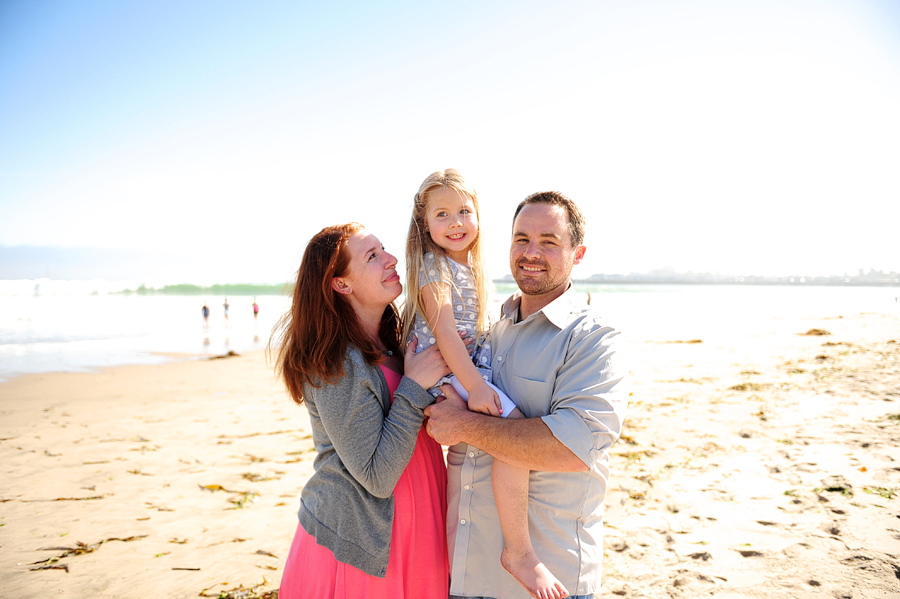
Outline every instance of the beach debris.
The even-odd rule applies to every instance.
[[[102,499],[108,495],[102,495],[83,497],[63,497],[52,499],[42,499],[24,500],[20,500],[23,502],[44,502],[67,501],[80,501],[97,500]]]
[[[249,538],[236,538],[226,541],[221,541],[210,544],[203,547],[206,548],[222,544],[229,543],[234,543],[245,542],[253,539]]]
[[[231,357],[239,357],[241,355],[232,350],[230,350],[225,354],[214,356],[209,357],[208,360],[224,359]]]
[[[209,485],[197,485],[202,489],[208,490],[211,492],[220,491],[224,491],[228,493],[243,493],[243,491],[239,491],[229,490],[222,486],[217,484],[213,484]]]
[[[155,476],[154,474],[150,473],[146,473],[142,471],[139,469],[135,469],[131,470],[126,471],[131,474],[137,475],[148,476]]]
[[[185,544],[189,542],[189,539],[185,538],[183,539],[173,538],[168,541],[169,543],[180,544]]]
[[[625,458],[625,459],[628,464],[641,461],[645,457],[652,457],[657,453],[650,449],[644,449],[642,450],[626,451],[614,453],[614,455]]]
[[[765,554],[762,552],[757,550],[747,549],[737,549],[735,550],[744,557],[761,557]]]
[[[692,452],[694,456],[702,458],[708,457],[711,453],[720,451],[724,451],[725,448],[719,445],[714,442],[710,441],[696,448]]]
[[[683,340],[677,340],[657,342],[657,343],[672,344],[696,344],[703,343],[702,339],[692,339],[687,341]]]
[[[279,559],[277,555],[273,554],[273,553],[262,550],[258,550],[254,553],[261,555],[263,555]]]
[[[714,377],[688,378],[683,377],[679,379],[665,380],[658,380],[655,382],[664,383],[685,383],[702,384],[705,382],[709,382],[717,380]]]
[[[873,494],[878,495],[883,498],[891,500],[895,498],[898,492],[898,488],[872,487],[863,487],[863,491],[869,494]]]
[[[159,447],[159,446],[154,447],[150,447],[146,445],[143,445],[139,448],[132,448],[128,451],[139,451],[143,453],[148,452],[153,452],[158,451]]]
[[[282,476],[267,476],[257,473],[242,473],[241,477],[251,482],[263,482],[273,480],[279,480]]]
[[[740,373],[742,375],[760,375],[761,373],[757,371],[753,370],[745,370]]]
[[[30,569],[31,571],[50,570],[63,570],[67,573],[69,572],[69,568],[67,564],[47,564],[45,565]]]
[[[853,496],[854,494],[852,487],[846,479],[841,475],[835,475],[825,478],[822,482],[823,486],[812,489],[814,493],[821,495],[822,492],[840,493],[845,496]]]
[[[153,556],[156,558],[164,556],[169,555],[172,553],[170,552],[164,552],[162,553],[158,553]]]
[[[227,489],[220,485],[214,484],[210,485],[198,485],[202,489],[209,490],[210,492],[221,491],[237,496],[229,499],[230,502],[235,505],[235,507],[226,509],[241,509],[250,504],[254,503],[259,500],[260,496],[259,493],[251,491],[240,491]]]
[[[301,432],[305,429],[290,429],[288,430],[280,430],[268,432],[258,432],[240,435],[220,435],[216,438],[223,439],[240,439],[254,437],[256,436],[285,434],[292,433]]]
[[[42,551],[64,551],[59,555],[35,562],[29,565],[45,564],[43,566],[35,568],[31,568],[32,571],[48,569],[65,569],[68,573],[68,567],[52,567],[61,559],[68,557],[92,553],[98,550],[103,544],[114,541],[129,542],[141,539],[149,535],[138,535],[124,538],[115,537],[104,539],[92,544],[88,544],[78,541],[75,547],[48,547],[39,549]]]
[[[822,336],[831,335],[831,333],[825,329],[811,328],[807,332],[799,334],[805,336]]]
[[[220,591],[214,594],[207,593],[215,587],[209,587],[202,590],[198,595],[202,597],[210,597],[218,599],[278,599],[278,590],[263,591],[262,589],[270,584],[264,576],[261,584],[250,587],[244,587],[242,584],[238,587],[225,591]],[[229,583],[220,583],[224,585]]]
[[[198,567],[174,567],[170,569],[172,570],[187,571],[199,571],[202,569]]]
[[[233,508],[227,508],[230,509],[242,509],[248,505],[257,502],[261,496],[255,492],[247,492],[236,498],[229,499],[230,502],[236,506]]]
[[[697,552],[687,555],[693,559],[700,559],[704,561],[707,561],[712,558],[711,553],[704,551],[702,552]]]
[[[772,387],[772,383],[762,383],[746,382],[731,386],[728,390],[743,391],[761,391],[768,388]]]

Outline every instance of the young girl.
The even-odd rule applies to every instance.
[[[436,396],[440,394],[439,384],[450,383],[467,402],[470,410],[503,417],[518,418],[524,417],[507,396],[491,383],[491,351],[489,339],[489,282],[484,268],[482,236],[479,229],[477,194],[455,169],[434,172],[424,180],[415,196],[406,249],[407,293],[403,316],[404,329],[402,338],[409,340],[414,333],[418,338],[417,352],[436,343],[454,375],[441,381],[430,391]],[[501,564],[535,597],[553,599],[567,596],[568,592],[536,556],[529,536],[527,511],[529,471],[495,460],[492,472],[492,483],[505,544],[501,557]],[[474,355],[470,356],[458,333],[460,329],[477,340]]]

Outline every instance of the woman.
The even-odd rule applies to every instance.
[[[395,258],[384,250],[378,239],[356,223],[324,228],[309,241],[299,269],[291,309],[281,320],[272,341],[279,341],[277,368],[295,402],[307,404],[316,451],[315,472],[302,490],[298,525],[286,563],[279,594],[280,599],[311,598],[446,598],[448,594],[448,561],[445,536],[446,472],[441,448],[423,431],[423,409],[435,400],[426,390],[450,370],[435,347],[415,355],[413,343],[400,358],[400,320],[393,302],[402,291]]]

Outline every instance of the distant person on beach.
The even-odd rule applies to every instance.
[[[204,324],[208,324],[208,320],[210,312],[208,305],[205,302],[201,310],[204,321]]]
[[[466,597],[504,599],[529,597],[529,593],[499,563],[497,557],[504,548],[504,530],[496,517],[490,482],[494,459],[531,471],[528,516],[531,540],[548,568],[576,598],[590,598],[600,591],[603,550],[602,533],[603,504],[609,477],[609,449],[621,433],[628,397],[628,369],[619,352],[620,334],[579,298],[571,284],[572,268],[584,258],[584,219],[576,204],[558,192],[541,192],[523,199],[514,214],[509,264],[519,289],[503,304],[501,319],[491,329],[493,382],[515,400],[526,419],[502,419],[471,411],[450,384],[441,387],[447,398],[425,409],[427,430],[436,441],[448,446],[448,541],[451,554],[451,598]]]
[[[228,301],[227,297],[226,297],[223,304],[225,321],[226,320],[228,320],[229,316],[229,311],[230,305]]]
[[[448,169],[430,174],[420,186],[414,198],[413,211],[408,233],[406,252],[408,298],[404,306],[403,318],[404,326],[403,339],[417,338],[417,352],[436,343],[454,375],[441,380],[439,384],[450,383],[467,403],[469,410],[506,418],[525,418],[508,396],[491,383],[491,343],[486,337],[489,330],[490,285],[483,259],[484,235],[480,225],[477,193],[457,170]],[[494,557],[534,595],[548,599],[558,599],[567,595],[565,587],[540,560],[531,543],[528,528],[528,471],[495,459],[493,466],[492,485],[505,545],[502,552]],[[458,332],[459,328],[477,339],[475,354],[471,357]],[[442,395],[440,388],[430,390],[435,397]]]
[[[447,599],[449,571],[445,530],[446,470],[441,447],[423,431],[423,410],[435,400],[426,390],[450,371],[436,347],[416,354],[414,341],[401,356],[401,323],[394,302],[403,291],[394,256],[386,252],[378,239],[357,223],[324,228],[307,244],[297,276],[291,309],[278,323],[269,348],[277,348],[277,371],[295,402],[307,405],[315,448],[314,473],[302,489],[298,525],[284,569],[279,595],[280,599],[431,598]]]
[[[252,306],[254,318],[255,321],[258,317],[259,309],[259,306],[257,302],[255,296],[254,299]]]

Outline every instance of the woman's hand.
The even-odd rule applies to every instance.
[[[429,389],[433,386],[443,377],[450,373],[450,369],[444,360],[437,345],[433,345],[416,354],[417,339],[415,335],[407,346],[404,358],[404,374],[425,389]]]

